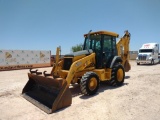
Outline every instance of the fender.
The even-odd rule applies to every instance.
[[[107,64],[110,65],[109,68],[112,68],[114,64],[119,62],[122,63],[122,58],[118,56],[116,56],[112,57],[112,59],[108,62],[111,62]]]

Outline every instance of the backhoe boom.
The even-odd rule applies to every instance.
[[[130,37],[130,33],[127,31],[125,31],[125,33],[123,37],[121,38],[120,39],[117,43],[117,47],[118,57],[119,55],[122,59],[122,65],[124,66],[125,72],[128,72],[131,68],[129,61],[129,47]]]

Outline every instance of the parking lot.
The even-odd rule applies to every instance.
[[[0,116],[0,120],[42,120],[46,119],[59,120],[102,120],[159,120],[160,118],[160,64],[152,65],[139,65],[138,67],[135,61],[131,61],[131,70],[126,73],[126,78],[123,85],[120,87],[111,87],[106,84],[101,84],[97,94],[93,96],[85,96],[80,93],[79,85],[75,85],[71,90],[72,94],[72,105],[68,107],[51,114],[47,114],[23,98],[21,95],[22,90],[28,80],[27,73],[30,71],[27,69],[22,70],[6,71],[0,71],[0,109],[1,113]],[[47,68],[41,68],[38,70],[42,71],[46,70],[49,72],[53,68],[49,67]]]

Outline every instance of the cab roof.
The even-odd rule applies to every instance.
[[[158,45],[157,43],[145,43],[145,45],[144,43],[140,49],[152,49],[159,46]]]
[[[96,34],[103,34],[117,37],[120,35],[118,34],[113,32],[105,31],[95,31],[97,32],[92,32],[90,33],[91,35]],[[84,34],[84,38],[85,37],[89,34]]]

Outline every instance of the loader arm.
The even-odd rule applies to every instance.
[[[122,65],[124,66],[125,72],[128,72],[131,68],[129,61],[129,49],[130,37],[130,33],[127,31],[125,31],[125,33],[123,37],[121,38],[120,39],[117,43],[117,47],[118,57],[119,55],[122,59]]]
[[[68,88],[76,72],[84,70],[85,68],[91,64],[95,64],[95,53],[93,53],[85,57],[74,62],[71,66],[67,76],[66,80],[68,84],[67,86]]]
[[[60,68],[59,64],[60,65],[61,62],[62,64],[62,61],[60,61],[60,51],[61,51],[60,47],[57,47],[56,52],[56,58],[55,56],[56,59],[54,65],[53,63],[53,67],[50,74],[51,75],[55,77],[56,76],[58,76],[58,72]]]
[[[54,108],[56,109],[57,106],[59,101],[60,101],[62,97],[67,89],[67,87],[68,89],[71,82],[74,77],[75,73],[79,71],[84,70],[86,67],[87,66],[93,63],[95,63],[95,53],[93,53],[81,59],[74,62],[71,66],[66,79],[67,83],[67,84],[64,89],[62,89],[59,95],[61,95],[56,98],[58,98],[56,102],[54,104],[56,105],[52,105],[55,107],[51,110],[54,111],[55,111]]]

